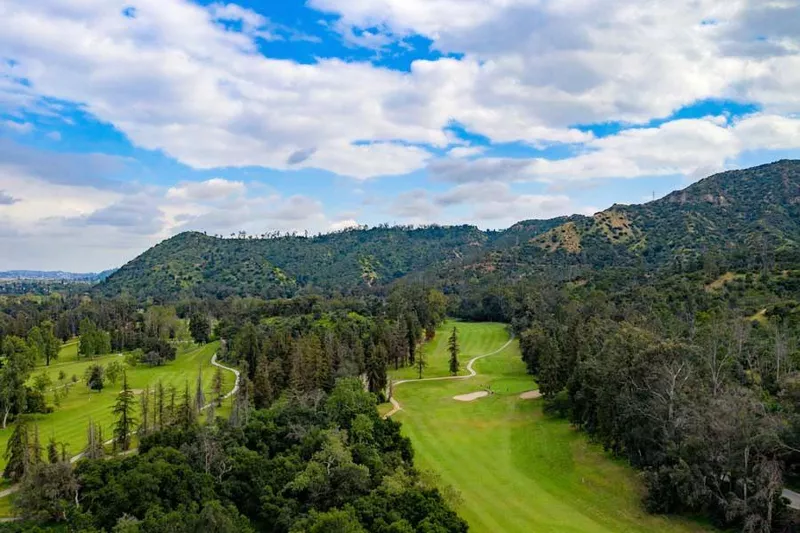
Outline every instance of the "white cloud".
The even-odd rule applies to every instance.
[[[25,122],[19,122],[7,120],[2,123],[3,128],[7,129],[17,134],[27,134],[31,133],[34,129],[33,123]]]
[[[447,154],[449,157],[456,158],[467,158],[477,156],[482,154],[486,151],[486,147],[476,146],[459,146],[450,150]]]
[[[347,220],[342,220],[335,222],[330,225],[330,231],[334,232],[352,228],[356,228],[359,227],[359,223],[354,219],[345,219]]]
[[[555,160],[540,158],[527,159],[489,158],[474,160],[439,160],[429,164],[429,171],[435,179],[457,183],[497,181],[510,182],[539,181],[552,183],[603,178],[634,178],[642,176],[658,176],[681,175],[698,178],[729,166],[741,153],[753,150],[773,150],[800,148],[800,119],[772,115],[754,114],[729,124],[715,117],[671,121],[656,127],[625,130],[616,135],[596,139],[585,144],[581,152],[570,158]]]
[[[245,183],[238,181],[231,181],[220,178],[214,178],[201,182],[182,182],[168,189],[166,199],[195,200],[199,201],[208,200],[222,199],[226,197],[242,195],[246,189]]]

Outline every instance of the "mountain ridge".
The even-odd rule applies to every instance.
[[[574,266],[596,270],[609,266],[657,269],[677,263],[690,265],[709,253],[727,254],[746,262],[753,249],[769,248],[771,254],[797,256],[800,239],[800,160],[781,160],[774,163],[716,174],[646,204],[616,204],[591,216],[575,215],[546,220],[526,219],[503,231],[483,231],[474,226],[377,227],[353,229],[311,237],[297,236],[222,239],[188,231],[160,243],[127,264],[98,286],[107,295],[126,293],[138,298],[176,298],[184,296],[246,296],[287,297],[304,291],[349,292],[382,286],[410,276],[448,283],[486,274],[502,273],[515,277]]]

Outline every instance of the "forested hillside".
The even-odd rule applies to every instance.
[[[138,299],[154,298],[164,300],[188,296],[224,298],[231,295],[273,297],[285,297],[311,291],[347,293],[382,286],[411,275],[446,284],[461,283],[487,275],[517,278],[541,273],[573,280],[592,270],[609,267],[634,267],[655,270],[666,268],[694,269],[697,262],[720,254],[740,267],[797,261],[800,238],[800,161],[781,161],[773,164],[715,175],[654,202],[641,205],[616,205],[591,217],[579,216],[521,222],[504,231],[482,231],[472,226],[408,228],[384,227],[351,230],[318,236],[247,236],[225,239],[187,232],[165,241],[124,266],[99,287],[104,295],[128,294]]]

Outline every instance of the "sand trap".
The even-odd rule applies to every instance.
[[[452,398],[455,400],[465,402],[470,402],[489,395],[489,392],[485,391],[480,391],[467,394],[455,396]]]
[[[144,393],[143,389],[130,389],[133,394],[136,395],[140,395]],[[120,393],[118,394],[120,394],[124,391],[120,391]]]
[[[522,393],[519,397],[524,400],[533,399],[538,399],[542,397],[542,394],[537,390],[533,391],[530,391]]]

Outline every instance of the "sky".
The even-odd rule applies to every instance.
[[[800,0],[242,0],[238,3],[178,0],[4,0],[0,4],[0,269],[52,269],[93,272],[122,265],[149,247],[179,232],[196,229],[210,234],[335,231],[359,224],[472,224],[484,228],[505,228],[518,221],[600,211],[615,203],[639,203],[681,188],[715,172],[800,156]]]

